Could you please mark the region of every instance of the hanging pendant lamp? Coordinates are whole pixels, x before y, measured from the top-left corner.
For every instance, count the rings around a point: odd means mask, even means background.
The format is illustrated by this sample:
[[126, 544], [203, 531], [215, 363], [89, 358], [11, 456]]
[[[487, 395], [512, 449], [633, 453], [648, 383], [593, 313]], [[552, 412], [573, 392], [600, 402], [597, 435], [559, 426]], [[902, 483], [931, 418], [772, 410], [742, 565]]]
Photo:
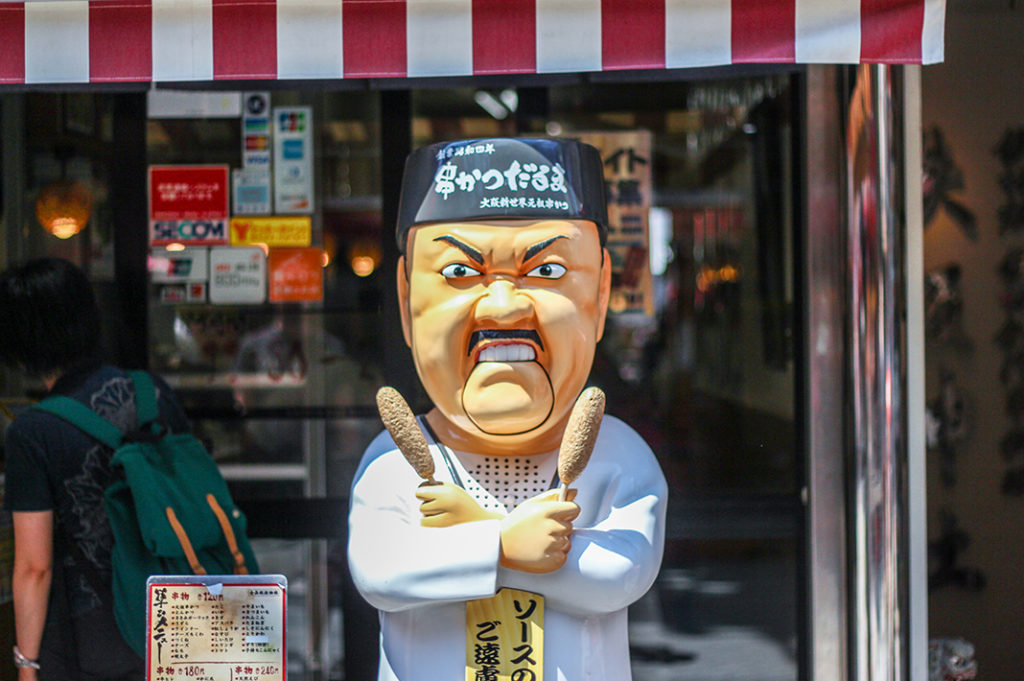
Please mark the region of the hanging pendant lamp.
[[67, 239], [82, 231], [87, 224], [91, 216], [93, 197], [89, 187], [83, 182], [66, 179], [66, 170], [67, 162], [75, 152], [71, 147], [60, 147], [55, 150], [55, 155], [61, 164], [61, 178], [40, 190], [35, 203], [37, 220], [46, 231], [59, 239]]

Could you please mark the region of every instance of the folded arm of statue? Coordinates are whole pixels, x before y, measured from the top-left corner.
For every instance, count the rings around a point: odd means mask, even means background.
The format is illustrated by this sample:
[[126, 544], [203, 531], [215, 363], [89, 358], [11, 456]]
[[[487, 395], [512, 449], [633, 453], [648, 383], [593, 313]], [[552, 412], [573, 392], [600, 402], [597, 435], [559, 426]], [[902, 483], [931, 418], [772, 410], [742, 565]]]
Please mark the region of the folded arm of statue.
[[615, 611], [630, 604], [645, 593], [657, 575], [663, 549], [666, 502], [666, 484], [655, 459], [649, 448], [634, 431], [614, 417], [607, 416], [590, 463], [575, 485], [580, 514], [573, 523], [571, 542], [562, 567], [549, 573], [533, 574], [517, 570], [500, 570], [497, 586], [517, 588], [544, 594], [550, 606], [581, 615]]
[[444, 527], [425, 527], [421, 525], [420, 499], [416, 495], [421, 480], [384, 432], [370, 446], [367, 459], [356, 476], [349, 518], [349, 566], [356, 585], [371, 604], [384, 611], [397, 611], [438, 602], [468, 600], [492, 595], [496, 588], [500, 539], [500, 522], [497, 518], [474, 522], [464, 522]]
[[477, 521], [500, 520], [500, 541], [499, 564], [504, 567], [534, 573], [551, 572], [561, 567], [571, 546], [572, 522], [579, 514], [579, 508], [573, 501], [576, 491], [569, 492], [568, 500], [562, 502], [558, 489], [545, 492], [523, 502], [507, 515], [483, 509], [463, 488], [448, 482], [422, 483], [415, 494], [422, 502], [419, 508], [422, 515], [421, 526], [432, 528], [443, 528]]

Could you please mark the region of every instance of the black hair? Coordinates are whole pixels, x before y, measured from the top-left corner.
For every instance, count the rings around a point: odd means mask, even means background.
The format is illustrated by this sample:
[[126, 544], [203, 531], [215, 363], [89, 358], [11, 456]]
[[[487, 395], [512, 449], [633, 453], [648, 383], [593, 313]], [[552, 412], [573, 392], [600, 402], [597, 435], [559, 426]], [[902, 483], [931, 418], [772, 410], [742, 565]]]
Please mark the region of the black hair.
[[100, 338], [100, 315], [90, 282], [84, 273], [70, 262], [56, 258], [38, 258], [7, 269], [0, 278], [0, 362], [12, 367], [20, 368], [33, 375], [43, 377], [65, 372], [74, 366], [97, 358]]

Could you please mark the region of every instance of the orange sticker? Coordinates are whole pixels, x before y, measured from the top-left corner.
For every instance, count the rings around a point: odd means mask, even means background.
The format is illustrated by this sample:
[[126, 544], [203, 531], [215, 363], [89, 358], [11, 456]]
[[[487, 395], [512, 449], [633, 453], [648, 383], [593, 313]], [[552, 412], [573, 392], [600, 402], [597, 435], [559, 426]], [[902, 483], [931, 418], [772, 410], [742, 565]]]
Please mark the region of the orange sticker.
[[323, 250], [319, 248], [280, 248], [269, 250], [268, 258], [269, 280], [269, 301], [274, 302], [318, 302], [323, 300]]

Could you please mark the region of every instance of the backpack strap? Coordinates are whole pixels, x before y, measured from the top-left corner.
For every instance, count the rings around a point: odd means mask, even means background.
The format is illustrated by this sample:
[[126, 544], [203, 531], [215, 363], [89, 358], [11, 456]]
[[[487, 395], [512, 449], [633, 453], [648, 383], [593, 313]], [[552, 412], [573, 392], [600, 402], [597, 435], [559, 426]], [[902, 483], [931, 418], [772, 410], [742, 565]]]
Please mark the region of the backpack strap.
[[178, 519], [172, 507], [166, 506], [165, 511], [168, 521], [178, 539], [194, 574], [201, 575], [206, 575], [207, 571], [200, 563], [186, 532], [186, 531]]
[[137, 427], [141, 428], [157, 419], [159, 414], [155, 389], [151, 375], [144, 371], [137, 370], [129, 372], [134, 387], [136, 406]]
[[234, 531], [226, 514], [212, 493], [208, 493], [206, 497], [207, 502], [216, 516], [221, 527], [231, 553], [235, 562], [234, 571], [235, 574], [249, 574], [244, 557], [239, 548]]
[[46, 398], [33, 406], [32, 408], [52, 414], [66, 421], [111, 448], [116, 449], [122, 444], [123, 432], [107, 420], [82, 403], [72, 398], [58, 395]]

